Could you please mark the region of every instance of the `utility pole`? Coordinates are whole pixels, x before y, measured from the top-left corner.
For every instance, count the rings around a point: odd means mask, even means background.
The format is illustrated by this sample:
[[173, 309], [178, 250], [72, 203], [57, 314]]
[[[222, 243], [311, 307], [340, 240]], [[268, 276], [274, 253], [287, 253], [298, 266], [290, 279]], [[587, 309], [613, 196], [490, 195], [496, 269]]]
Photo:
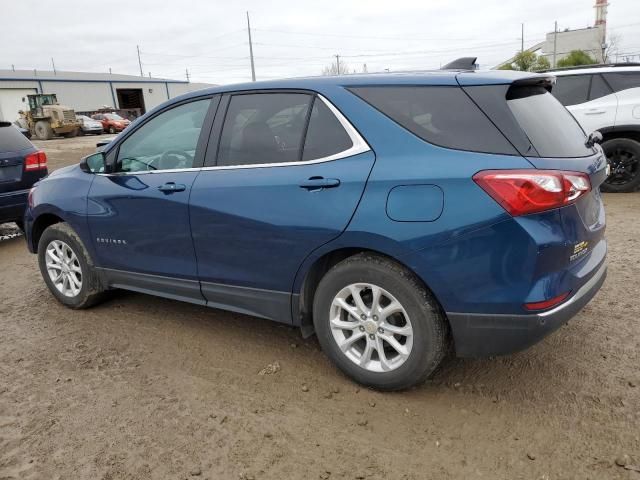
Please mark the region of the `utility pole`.
[[109, 67], [109, 74], [112, 74], [112, 69], [113, 68]]
[[336, 75], [340, 75], [340, 67], [339, 54], [335, 54], [337, 55], [334, 55], [336, 59]]
[[521, 23], [521, 53], [524, 52], [524, 23]]
[[191, 81], [190, 80], [190, 78], [188, 68], [185, 69], [187, 82]]
[[252, 43], [251, 32], [249, 15], [248, 10], [246, 13], [249, 44], [250, 57], [251, 71], [252, 81], [256, 81], [255, 69], [253, 52]]
[[51, 61], [53, 69], [54, 75], [56, 75], [57, 74], [55, 65], [53, 57], [51, 57]]
[[556, 64], [557, 46], [557, 29], [558, 31], [557, 25], [557, 21], [555, 21], [554, 32], [554, 39], [553, 58], [553, 68], [556, 68]]
[[141, 77], [144, 77], [144, 75], [142, 67], [140, 52], [139, 45], [136, 46], [137, 50], [137, 53], [139, 65]]
[[15, 72], [15, 65], [13, 64], [10, 66], [12, 67], [12, 71]]

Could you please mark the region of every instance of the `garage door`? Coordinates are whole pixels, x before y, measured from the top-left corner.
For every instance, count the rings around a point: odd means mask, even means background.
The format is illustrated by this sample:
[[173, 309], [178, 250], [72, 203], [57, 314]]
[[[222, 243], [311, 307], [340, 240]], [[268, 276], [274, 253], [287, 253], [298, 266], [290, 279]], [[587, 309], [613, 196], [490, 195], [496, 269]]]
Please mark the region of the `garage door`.
[[13, 122], [18, 119], [18, 110], [28, 110], [28, 104], [27, 95], [37, 93], [35, 89], [10, 89], [0, 88], [0, 121]]

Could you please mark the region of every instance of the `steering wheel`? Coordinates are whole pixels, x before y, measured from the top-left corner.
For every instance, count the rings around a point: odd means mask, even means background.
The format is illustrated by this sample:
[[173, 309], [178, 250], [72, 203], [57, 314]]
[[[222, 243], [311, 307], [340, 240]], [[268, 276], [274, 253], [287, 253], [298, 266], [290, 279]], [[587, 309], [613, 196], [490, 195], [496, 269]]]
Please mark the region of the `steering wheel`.
[[[158, 169], [161, 170], [167, 169], [188, 168], [192, 166], [194, 158], [191, 154], [185, 151], [175, 150], [169, 150], [164, 152], [162, 156], [158, 162]], [[179, 160], [177, 164], [170, 160], [170, 156], [179, 157], [183, 157], [184, 160]]]

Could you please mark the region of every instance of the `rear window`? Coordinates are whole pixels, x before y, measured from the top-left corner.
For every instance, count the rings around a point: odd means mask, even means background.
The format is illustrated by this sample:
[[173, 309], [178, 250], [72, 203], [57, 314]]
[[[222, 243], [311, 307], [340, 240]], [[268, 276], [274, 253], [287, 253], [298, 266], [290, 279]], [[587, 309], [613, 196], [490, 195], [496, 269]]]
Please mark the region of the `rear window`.
[[439, 146], [462, 150], [513, 155], [518, 154], [514, 148], [491, 122], [459, 87], [441, 86], [370, 86], [368, 87], [351, 87], [351, 91], [381, 112], [423, 140]]
[[571, 114], [542, 86], [512, 86], [507, 93], [507, 103], [517, 122], [541, 157], [574, 157], [587, 156], [593, 154], [595, 150], [585, 147], [585, 135], [582, 129]]
[[5, 152], [12, 152], [24, 150], [33, 147], [30, 142], [16, 127], [11, 124], [0, 122], [0, 153]]
[[590, 82], [592, 78], [588, 75], [576, 75], [574, 76], [558, 76], [556, 80], [556, 84], [553, 88], [553, 94], [563, 105], [568, 106], [584, 103], [588, 101]]

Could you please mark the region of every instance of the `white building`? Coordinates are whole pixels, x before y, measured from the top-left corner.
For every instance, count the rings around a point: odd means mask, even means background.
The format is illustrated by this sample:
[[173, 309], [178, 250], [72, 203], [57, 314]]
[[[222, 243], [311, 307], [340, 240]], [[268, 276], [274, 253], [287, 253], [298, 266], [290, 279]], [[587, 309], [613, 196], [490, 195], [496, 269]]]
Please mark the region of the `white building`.
[[18, 110], [28, 110], [27, 95], [37, 93], [53, 93], [57, 95], [59, 103], [70, 107], [79, 112], [89, 112], [107, 106], [117, 109], [141, 109], [142, 113], [151, 109], [169, 99], [191, 91], [209, 87], [214, 85], [159, 78], [151, 78], [128, 75], [74, 72], [19, 70], [0, 70], [0, 120], [12, 122], [18, 118]]

